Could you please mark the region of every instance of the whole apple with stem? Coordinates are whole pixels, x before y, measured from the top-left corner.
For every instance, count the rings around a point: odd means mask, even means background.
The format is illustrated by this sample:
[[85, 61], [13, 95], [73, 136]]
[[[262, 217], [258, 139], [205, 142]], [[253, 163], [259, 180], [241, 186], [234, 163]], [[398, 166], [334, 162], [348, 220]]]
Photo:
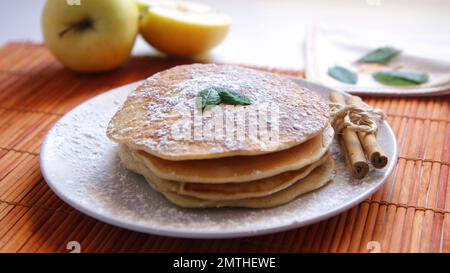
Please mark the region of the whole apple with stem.
[[134, 0], [81, 0], [79, 5], [71, 5], [65, 0], [47, 0], [42, 14], [42, 28], [45, 44], [56, 58], [68, 68], [80, 72], [100, 72], [114, 69], [118, 67], [128, 59], [139, 29], [139, 10]]

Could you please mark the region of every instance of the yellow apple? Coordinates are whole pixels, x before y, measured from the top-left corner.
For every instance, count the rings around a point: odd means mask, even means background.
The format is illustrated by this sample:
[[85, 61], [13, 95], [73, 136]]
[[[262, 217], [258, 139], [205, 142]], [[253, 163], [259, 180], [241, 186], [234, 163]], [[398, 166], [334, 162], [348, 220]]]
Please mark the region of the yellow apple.
[[139, 29], [139, 10], [134, 0], [83, 0], [79, 1], [55, 0], [48, 0], [45, 5], [42, 17], [42, 28], [45, 44], [57, 59], [67, 67], [73, 70], [81, 72], [98, 72], [110, 70], [116, 68], [125, 62], [129, 56]]
[[212, 10], [207, 6], [190, 2], [170, 1], [148, 5], [150, 6], [144, 11], [140, 21], [140, 33], [147, 42], [157, 49], [169, 55], [184, 56], [192, 56], [202, 54], [208, 51], [219, 44], [225, 39], [231, 24], [231, 18], [225, 14], [216, 12]]

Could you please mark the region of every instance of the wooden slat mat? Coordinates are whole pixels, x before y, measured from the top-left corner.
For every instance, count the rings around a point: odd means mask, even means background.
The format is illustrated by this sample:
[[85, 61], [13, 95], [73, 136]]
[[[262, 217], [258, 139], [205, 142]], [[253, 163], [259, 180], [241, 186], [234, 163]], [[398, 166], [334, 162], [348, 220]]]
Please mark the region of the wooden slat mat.
[[[40, 174], [38, 158], [41, 141], [48, 130], [61, 116], [79, 103], [111, 88], [142, 79], [158, 71], [187, 62], [180, 60], [173, 60], [145, 57], [135, 57], [122, 68], [113, 72], [95, 75], [79, 75], [62, 68], [43, 46], [29, 43], [9, 43], [0, 49], [0, 252], [68, 252], [66, 246], [69, 241], [79, 241], [83, 252], [149, 251], [160, 252], [235, 252], [243, 251], [256, 252], [268, 251], [295, 252], [311, 251], [316, 252], [368, 252], [368, 246], [381, 247], [381, 251], [404, 252], [450, 252], [450, 176], [449, 172], [450, 150], [450, 96], [433, 98], [365, 98], [368, 103], [384, 109], [397, 137], [400, 152], [397, 167], [383, 188], [358, 206], [337, 216], [313, 225], [281, 233], [251, 238], [216, 240], [194, 240], [170, 238], [148, 235], [122, 229], [101, 222], [77, 212], [58, 198], [49, 188]], [[274, 72], [301, 76], [302, 72], [274, 70]]]

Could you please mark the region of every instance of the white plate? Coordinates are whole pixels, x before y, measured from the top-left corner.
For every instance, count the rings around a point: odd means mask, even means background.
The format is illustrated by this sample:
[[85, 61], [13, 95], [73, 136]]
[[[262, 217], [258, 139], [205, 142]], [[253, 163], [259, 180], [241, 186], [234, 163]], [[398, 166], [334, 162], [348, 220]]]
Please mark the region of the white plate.
[[[396, 164], [397, 154], [396, 140], [392, 131], [387, 122], [380, 126], [378, 135], [380, 144], [388, 154], [390, 161], [384, 170], [372, 170], [366, 178], [361, 181], [355, 181], [350, 178], [338, 146], [334, 144], [331, 151], [337, 162], [336, 176], [333, 181], [318, 191], [304, 195], [285, 205], [269, 209], [184, 209], [171, 204], [161, 195], [150, 188], [141, 176], [127, 171], [122, 165], [118, 156], [118, 146], [107, 138], [105, 134], [107, 123], [132, 89], [138, 84], [138, 82], [117, 88], [97, 96], [75, 108], [60, 119], [47, 135], [41, 149], [40, 161], [42, 173], [48, 184], [59, 197], [75, 208], [88, 215], [110, 224], [141, 232], [170, 236], [196, 238], [220, 238], [250, 236], [282, 231], [310, 224], [328, 218], [356, 205], [368, 197], [381, 186]], [[332, 90], [323, 86], [297, 79], [293, 79], [299, 84], [316, 91], [326, 98]]]
[[[319, 83], [355, 94], [362, 94], [374, 96], [437, 96], [450, 94], [450, 54], [444, 41], [447, 37], [443, 35], [422, 37], [405, 33], [398, 35], [384, 31], [372, 29], [368, 32], [366, 28], [362, 29], [356, 26], [349, 28], [344, 28], [323, 24], [316, 24], [308, 27], [306, 33], [305, 50], [305, 77], [311, 81]], [[377, 47], [385, 45], [384, 43], [402, 49], [402, 53], [389, 63], [389, 67], [402, 67], [408, 70], [428, 72], [430, 82], [416, 86], [388, 86], [381, 84], [373, 79], [370, 73], [358, 73], [358, 83], [354, 85], [342, 83], [334, 79], [327, 74], [328, 68], [338, 64], [353, 70], [358, 70], [354, 63], [360, 57]]]

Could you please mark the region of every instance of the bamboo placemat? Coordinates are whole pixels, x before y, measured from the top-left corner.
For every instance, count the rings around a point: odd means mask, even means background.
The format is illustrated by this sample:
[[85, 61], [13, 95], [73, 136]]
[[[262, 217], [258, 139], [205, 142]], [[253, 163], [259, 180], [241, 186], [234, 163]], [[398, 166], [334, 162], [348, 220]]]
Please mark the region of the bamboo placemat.
[[[113, 72], [95, 75], [79, 75], [62, 68], [43, 46], [29, 43], [9, 43], [0, 49], [0, 252], [68, 252], [67, 243], [74, 240], [80, 243], [82, 252], [244, 252], [368, 252], [368, 249], [395, 252], [450, 252], [450, 176], [449, 171], [450, 149], [450, 96], [433, 98], [364, 98], [368, 103], [384, 109], [395, 132], [400, 152], [396, 168], [382, 189], [356, 207], [337, 216], [315, 224], [286, 232], [250, 238], [211, 240], [177, 239], [143, 234], [122, 229], [101, 222], [80, 213], [64, 203], [51, 191], [41, 176], [38, 159], [41, 142], [49, 128], [65, 113], [83, 101], [114, 87], [142, 79], [158, 71], [187, 62], [181, 60], [144, 57], [134, 57], [122, 68]], [[284, 71], [275, 69], [274, 72], [302, 76], [300, 71]]]

